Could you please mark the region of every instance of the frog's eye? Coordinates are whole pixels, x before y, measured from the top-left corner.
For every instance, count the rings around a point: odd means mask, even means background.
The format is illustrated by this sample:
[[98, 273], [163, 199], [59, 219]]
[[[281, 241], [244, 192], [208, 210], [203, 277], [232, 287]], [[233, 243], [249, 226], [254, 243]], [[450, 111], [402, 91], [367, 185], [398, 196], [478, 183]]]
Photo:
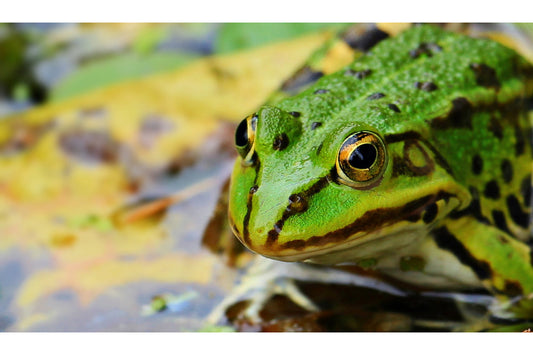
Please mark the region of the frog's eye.
[[249, 165], [253, 164], [254, 158], [255, 134], [256, 127], [257, 121], [257, 116], [258, 115], [254, 114], [247, 117], [241, 121], [236, 130], [235, 135], [235, 142], [236, 148], [239, 154], [242, 158], [245, 165]]
[[347, 137], [344, 141], [337, 156], [336, 167], [340, 182], [355, 188], [363, 188], [367, 187], [378, 180], [382, 175], [387, 158], [384, 144], [381, 138], [377, 134], [367, 131], [361, 131]]

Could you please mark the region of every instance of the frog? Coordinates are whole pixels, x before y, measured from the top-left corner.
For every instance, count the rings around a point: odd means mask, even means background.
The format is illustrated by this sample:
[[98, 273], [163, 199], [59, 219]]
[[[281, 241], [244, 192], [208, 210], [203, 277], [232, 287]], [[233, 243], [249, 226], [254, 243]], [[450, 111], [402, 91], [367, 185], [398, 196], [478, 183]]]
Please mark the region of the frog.
[[531, 124], [533, 117], [533, 65], [513, 50], [488, 38], [476, 38], [432, 25], [415, 25], [394, 36], [376, 27], [355, 38], [345, 31], [326, 47], [354, 49], [352, 61], [331, 72], [322, 71], [310, 61], [259, 109], [242, 120], [235, 132], [235, 146], [239, 154], [235, 162], [229, 187], [228, 220], [233, 233], [246, 248], [263, 257], [284, 262], [301, 262], [334, 267], [351, 266], [374, 271], [400, 283], [430, 290], [461, 291], [482, 288], [498, 299], [501, 312], [494, 317], [533, 319], [533, 238], [531, 234], [531, 173], [532, 163]]

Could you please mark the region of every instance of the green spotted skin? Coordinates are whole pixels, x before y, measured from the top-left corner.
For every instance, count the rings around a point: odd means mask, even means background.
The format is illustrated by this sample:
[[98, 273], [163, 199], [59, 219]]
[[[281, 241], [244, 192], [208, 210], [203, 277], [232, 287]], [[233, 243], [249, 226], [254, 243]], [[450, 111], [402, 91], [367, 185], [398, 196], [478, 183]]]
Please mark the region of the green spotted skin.
[[[415, 26], [390, 39], [379, 31], [368, 38], [347, 42], [357, 52], [351, 64], [332, 74], [322, 75], [317, 68], [300, 71], [300, 77], [285, 83], [280, 95], [248, 118], [248, 131], [241, 138], [245, 124], [237, 132], [237, 144], [241, 154], [234, 167], [230, 189], [229, 216], [234, 233], [249, 249], [268, 257], [285, 261], [306, 261], [324, 264], [350, 264], [371, 268], [403, 281], [429, 288], [461, 289], [482, 286], [501, 298], [520, 296], [523, 302], [533, 291], [533, 270], [530, 225], [531, 170], [532, 166], [531, 125], [533, 102], [533, 67], [513, 51], [491, 40], [471, 38], [432, 26]], [[371, 166], [356, 170], [372, 179], [361, 182], [345, 176], [340, 165], [342, 146], [347, 138], [356, 134], [361, 137], [373, 136], [383, 147], [383, 151], [370, 149]]]

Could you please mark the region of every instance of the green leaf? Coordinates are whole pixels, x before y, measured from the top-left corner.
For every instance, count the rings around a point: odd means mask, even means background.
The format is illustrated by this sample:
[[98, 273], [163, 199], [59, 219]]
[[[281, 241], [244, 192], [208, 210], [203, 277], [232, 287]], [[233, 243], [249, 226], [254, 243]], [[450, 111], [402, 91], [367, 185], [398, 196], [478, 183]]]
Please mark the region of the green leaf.
[[229, 23], [221, 26], [219, 33], [215, 41], [214, 47], [215, 53], [225, 53], [257, 46], [276, 41], [286, 40], [311, 32], [315, 32], [321, 30], [335, 28], [340, 28], [344, 24], [320, 23]]
[[95, 89], [128, 80], [140, 78], [148, 75], [171, 70], [178, 68], [199, 57], [195, 55], [191, 55], [161, 52], [147, 55], [143, 55], [138, 53], [127, 53], [92, 61], [86, 65], [81, 67], [58, 84], [51, 92], [51, 101], [59, 101], [88, 92]]
[[147, 54], [152, 52], [160, 41], [163, 40], [166, 34], [166, 28], [157, 26], [159, 27], [150, 27], [143, 30], [135, 40], [133, 43], [133, 47], [134, 51], [140, 54]]

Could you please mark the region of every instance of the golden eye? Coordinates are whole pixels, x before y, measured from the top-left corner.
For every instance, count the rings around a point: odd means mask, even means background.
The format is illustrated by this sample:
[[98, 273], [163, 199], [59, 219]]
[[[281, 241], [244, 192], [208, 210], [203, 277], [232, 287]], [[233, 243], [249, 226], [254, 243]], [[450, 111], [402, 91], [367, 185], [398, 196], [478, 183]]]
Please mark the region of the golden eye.
[[345, 139], [338, 153], [336, 164], [337, 173], [341, 183], [357, 188], [364, 188], [376, 182], [382, 176], [387, 158], [384, 144], [381, 138], [375, 133], [368, 131], [362, 131], [351, 135]]
[[244, 165], [252, 165], [254, 161], [255, 133], [257, 121], [257, 116], [258, 115], [254, 114], [247, 117], [241, 121], [236, 130], [235, 135], [235, 142], [236, 148], [240, 156], [242, 157]]

